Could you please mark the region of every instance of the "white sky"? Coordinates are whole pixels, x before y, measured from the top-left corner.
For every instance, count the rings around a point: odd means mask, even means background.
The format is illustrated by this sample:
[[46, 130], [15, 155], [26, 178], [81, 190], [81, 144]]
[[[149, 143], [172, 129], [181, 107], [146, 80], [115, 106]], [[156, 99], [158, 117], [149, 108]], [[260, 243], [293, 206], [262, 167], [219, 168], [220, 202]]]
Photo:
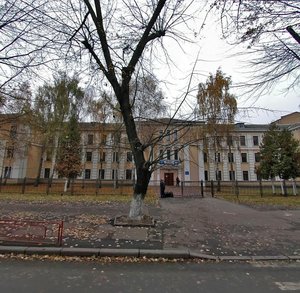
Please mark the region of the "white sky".
[[[155, 73], [161, 78], [169, 82], [161, 87], [174, 109], [175, 108], [174, 97], [178, 97], [186, 91], [187, 84], [198, 53], [199, 51], [199, 60], [196, 67], [195, 75], [193, 79], [193, 87], [195, 91], [191, 94], [192, 100], [196, 96], [197, 90], [197, 84], [200, 82], [205, 82], [209, 73], [215, 73], [219, 66], [225, 74], [231, 76], [233, 83], [245, 81], [247, 77], [244, 73], [247, 68], [242, 60], [246, 57], [237, 57], [234, 53], [246, 49], [231, 46], [221, 39], [218, 26], [213, 24], [210, 28], [203, 31], [201, 40], [196, 45], [186, 44], [182, 46], [186, 49], [186, 54], [177, 50], [171, 53], [178, 69], [176, 72], [165, 69], [158, 68]], [[268, 94], [258, 97], [242, 95], [240, 88], [233, 88], [231, 92], [237, 96], [238, 106], [241, 110], [239, 115], [237, 115], [236, 120], [244, 122], [260, 124], [269, 123], [289, 113], [300, 110], [299, 106], [300, 102], [299, 97], [295, 89], [288, 92], [282, 91], [286, 85], [284, 81], [275, 88], [272, 88]], [[191, 100], [191, 105], [195, 102]], [[258, 110], [260, 108], [267, 110]]]

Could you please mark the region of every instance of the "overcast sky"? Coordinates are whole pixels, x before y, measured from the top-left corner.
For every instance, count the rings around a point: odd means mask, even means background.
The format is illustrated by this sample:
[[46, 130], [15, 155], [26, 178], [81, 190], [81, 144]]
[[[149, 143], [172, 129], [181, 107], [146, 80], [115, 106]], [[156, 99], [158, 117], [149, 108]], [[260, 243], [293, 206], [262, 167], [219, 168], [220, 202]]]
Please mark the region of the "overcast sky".
[[[248, 80], [245, 73], [248, 69], [245, 62], [245, 56], [237, 56], [236, 52], [245, 51], [245, 47], [236, 47], [228, 45], [225, 40], [221, 40], [220, 30], [217, 24], [213, 24], [203, 31], [201, 39], [195, 44], [185, 44], [183, 47], [187, 50], [184, 54], [176, 50], [170, 50], [176, 63], [177, 67], [176, 71], [159, 68], [156, 73], [161, 78], [169, 82], [161, 87], [173, 107], [177, 104], [173, 102], [174, 96], [179, 97], [186, 89], [190, 75], [199, 51], [199, 56], [194, 77], [193, 78], [192, 87], [196, 91], [190, 95], [195, 98], [197, 91], [197, 84], [200, 82], [205, 82], [209, 73], [215, 73], [219, 66], [225, 74], [231, 76], [234, 84]], [[259, 97], [251, 95], [243, 95], [241, 87], [233, 88], [231, 92], [237, 96], [238, 104], [240, 111], [236, 118], [237, 121], [260, 124], [269, 123], [289, 113], [296, 111], [300, 111], [299, 104], [300, 104], [298, 91], [299, 93], [299, 87], [288, 92], [283, 91], [287, 83], [283, 82], [275, 88], [272, 88], [269, 93]], [[191, 97], [191, 107], [194, 102]]]

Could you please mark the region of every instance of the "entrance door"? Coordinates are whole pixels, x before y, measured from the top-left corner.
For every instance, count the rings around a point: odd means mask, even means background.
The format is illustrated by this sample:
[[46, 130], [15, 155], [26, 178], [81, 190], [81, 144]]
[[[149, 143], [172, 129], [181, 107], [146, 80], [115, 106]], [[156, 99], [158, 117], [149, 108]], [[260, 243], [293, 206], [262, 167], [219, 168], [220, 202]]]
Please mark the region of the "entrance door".
[[164, 173], [164, 177], [165, 185], [172, 186], [174, 185], [174, 174], [172, 173]]

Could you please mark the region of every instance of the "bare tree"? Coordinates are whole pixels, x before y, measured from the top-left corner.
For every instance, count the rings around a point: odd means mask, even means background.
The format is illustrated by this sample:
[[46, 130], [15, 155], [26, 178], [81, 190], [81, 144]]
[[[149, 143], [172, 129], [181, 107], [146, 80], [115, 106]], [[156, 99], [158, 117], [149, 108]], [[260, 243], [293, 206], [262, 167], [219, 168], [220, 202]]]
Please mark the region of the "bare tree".
[[299, 71], [300, 67], [300, 24], [299, 20], [300, 12], [300, 2], [296, 0], [256, 0], [258, 1], [244, 0], [237, 1], [231, 0], [222, 0], [220, 1], [214, 1], [213, 5], [221, 11], [221, 17], [223, 33], [229, 42], [237, 44], [243, 43], [247, 44], [247, 49], [241, 54], [245, 54], [244, 58], [249, 59], [252, 77], [246, 84], [251, 90], [266, 91], [280, 80], [284, 80], [289, 79], [289, 88], [299, 85], [300, 79]]
[[[41, 51], [41, 61], [43, 57], [47, 60], [54, 55], [69, 61], [76, 61], [76, 65], [90, 65], [87, 69], [92, 70], [92, 74], [99, 77], [104, 84], [112, 90], [118, 102], [118, 108], [121, 114], [134, 160], [137, 175], [133, 198], [129, 215], [132, 218], [140, 218], [142, 214], [142, 205], [153, 169], [153, 162], [143, 154], [151, 145], [142, 143], [138, 133], [134, 116], [133, 105], [130, 98], [130, 86], [132, 79], [136, 78], [141, 68], [151, 68], [152, 61], [160, 52], [163, 59], [168, 59], [168, 49], [164, 44], [163, 39], [167, 38], [175, 44], [179, 45], [183, 41], [189, 41], [187, 30], [192, 33], [188, 23], [193, 20], [192, 15], [195, 11], [195, 7], [191, 7], [194, 1], [169, 0], [117, 1], [102, 1], [98, 0], [70, 1], [66, 0], [60, 1], [31, 0], [29, 5], [37, 15], [31, 26], [32, 30], [39, 28], [37, 32], [29, 32], [35, 39], [29, 43]], [[16, 8], [22, 1], [18, 0], [14, 2]], [[34, 40], [40, 39], [40, 43], [36, 44]]]

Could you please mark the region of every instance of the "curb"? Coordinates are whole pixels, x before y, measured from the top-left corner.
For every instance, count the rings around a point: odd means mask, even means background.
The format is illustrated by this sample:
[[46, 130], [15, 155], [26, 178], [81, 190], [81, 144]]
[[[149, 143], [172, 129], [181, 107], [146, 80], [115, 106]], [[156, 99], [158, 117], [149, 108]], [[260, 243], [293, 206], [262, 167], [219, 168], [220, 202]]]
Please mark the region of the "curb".
[[200, 259], [210, 261], [222, 262], [226, 261], [230, 262], [235, 261], [300, 261], [300, 255], [286, 256], [287, 255], [265, 256], [235, 256], [237, 255], [229, 256], [220, 256], [203, 254], [187, 249], [140, 249], [98, 248], [78, 248], [68, 247], [64, 248], [56, 247], [37, 247], [15, 246], [0, 246], [0, 254], [21, 254], [29, 256], [34, 255], [51, 255], [75, 257], [125, 257], [156, 258], [179, 259], [177, 258], [186, 259]]

